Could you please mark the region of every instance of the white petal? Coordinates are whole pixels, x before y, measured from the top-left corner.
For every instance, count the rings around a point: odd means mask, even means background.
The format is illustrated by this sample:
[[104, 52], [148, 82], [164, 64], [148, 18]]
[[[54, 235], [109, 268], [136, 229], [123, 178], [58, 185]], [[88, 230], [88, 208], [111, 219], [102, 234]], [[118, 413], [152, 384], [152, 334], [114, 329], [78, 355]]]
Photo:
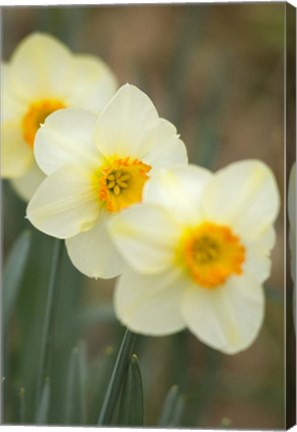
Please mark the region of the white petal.
[[252, 275], [260, 284], [267, 280], [270, 275], [271, 269], [271, 259], [261, 251], [257, 247], [255, 243], [252, 247], [246, 248], [246, 258], [245, 262], [243, 266], [243, 272]]
[[207, 183], [211, 178], [211, 174], [208, 170], [192, 165], [184, 167], [174, 167], [176, 168], [158, 170], [146, 184], [144, 190], [144, 202], [162, 205], [171, 212], [173, 216], [187, 222], [194, 223], [198, 223], [202, 216], [201, 211], [201, 195]]
[[11, 66], [14, 74], [13, 81], [15, 88], [20, 95], [28, 100], [33, 100], [51, 97], [64, 98], [70, 91], [69, 75], [71, 78], [71, 71], [72, 57], [68, 48], [50, 35], [35, 33], [26, 38], [19, 44], [14, 53], [11, 62]]
[[234, 354], [246, 349], [253, 343], [259, 332], [263, 320], [264, 312], [264, 296], [262, 287], [250, 275], [244, 275], [246, 276], [230, 278], [229, 281], [220, 287], [212, 289], [202, 288], [193, 285], [185, 297], [182, 306], [182, 315], [189, 328], [201, 341], [214, 348], [227, 354]]
[[26, 201], [30, 200], [37, 189], [45, 178], [45, 176], [42, 171], [38, 167], [34, 161], [31, 168], [27, 173], [20, 177], [12, 180], [12, 184], [17, 193]]
[[99, 113], [104, 108], [116, 91], [117, 87], [116, 79], [114, 75], [106, 64], [95, 56], [87, 55], [75, 55], [73, 58], [73, 62], [72, 93], [67, 99], [67, 104], [69, 107], [73, 107], [90, 110], [95, 113]]
[[81, 164], [88, 168], [93, 168], [98, 169], [102, 163], [103, 160], [93, 142], [93, 133], [96, 121], [96, 116], [88, 111], [75, 109], [64, 109], [55, 112], [46, 118], [45, 124], [38, 131], [35, 138], [34, 149], [36, 160], [41, 169], [48, 175], [64, 165], [69, 164]]
[[58, 238], [65, 238], [73, 236], [92, 227], [98, 216], [100, 209], [97, 187], [93, 177], [89, 172], [81, 170], [81, 167], [71, 166], [65, 166], [46, 178], [34, 195], [27, 208], [27, 217], [34, 226], [43, 232]]
[[79, 234], [66, 240], [66, 244], [69, 256], [74, 266], [81, 272], [89, 277], [98, 278], [112, 278], [117, 276], [122, 272], [124, 265], [124, 261], [113, 244], [107, 229], [106, 221], [108, 220], [108, 215], [102, 211], [94, 227], [88, 231]]
[[273, 173], [266, 165], [259, 161], [248, 160], [234, 163], [217, 172], [212, 180], [204, 191], [204, 209], [208, 218], [217, 222], [230, 224], [234, 227], [235, 231], [248, 240], [254, 240], [275, 221], [279, 210], [279, 193]]
[[32, 166], [34, 159], [32, 148], [24, 141], [19, 124], [14, 122], [5, 122], [1, 127], [1, 173], [3, 178], [16, 178], [25, 174]]
[[140, 144], [145, 154], [140, 158], [153, 167], [169, 167], [173, 165], [186, 165], [188, 161], [187, 152], [184, 143], [180, 140], [175, 127], [168, 121], [164, 119], [158, 119], [148, 132], [141, 137], [141, 142]]
[[184, 328], [185, 324], [180, 314], [181, 304], [184, 292], [183, 280], [178, 272], [170, 270], [169, 272], [163, 273], [156, 275], [144, 276], [127, 268], [117, 282], [114, 298], [114, 304], [116, 315], [120, 321], [132, 331], [146, 335], [155, 336], [167, 335], [178, 331]]
[[137, 271], [148, 273], [155, 273], [165, 270], [172, 262], [174, 255], [174, 249], [177, 239], [180, 234], [180, 227], [174, 220], [169, 213], [159, 206], [147, 205], [136, 205], [125, 210], [111, 219], [110, 224], [110, 231], [116, 245], [129, 265]]
[[141, 147], [142, 137], [151, 127], [154, 122], [158, 119], [158, 114], [152, 102], [147, 95], [134, 86], [128, 84], [121, 87], [101, 114], [98, 120], [95, 131], [95, 141], [100, 151], [105, 155], [115, 155], [139, 157], [143, 151]]
[[265, 255], [269, 255], [271, 251], [275, 244], [276, 239], [276, 235], [275, 231], [273, 227], [270, 226], [258, 236], [256, 240], [250, 243], [256, 249], [260, 252]]
[[1, 108], [1, 124], [7, 121], [17, 122], [23, 116], [26, 111], [27, 107], [27, 103], [22, 100], [16, 92], [12, 82], [11, 66], [5, 63], [1, 63], [1, 97], [2, 101]]

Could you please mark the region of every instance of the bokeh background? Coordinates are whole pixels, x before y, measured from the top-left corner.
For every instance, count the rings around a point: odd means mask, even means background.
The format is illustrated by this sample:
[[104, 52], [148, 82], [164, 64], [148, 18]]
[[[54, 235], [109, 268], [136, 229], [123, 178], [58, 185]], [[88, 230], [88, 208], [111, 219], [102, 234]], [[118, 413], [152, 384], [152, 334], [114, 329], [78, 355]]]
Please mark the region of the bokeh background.
[[[98, 55], [111, 66], [121, 85], [127, 82], [137, 85], [152, 98], [161, 116], [175, 124], [188, 149], [190, 161], [215, 170], [239, 159], [258, 158], [266, 162], [275, 173], [283, 201], [284, 173], [284, 63], [284, 21], [285, 3], [233, 4], [67, 7], [15, 7], [2, 9], [3, 58], [7, 60], [23, 37], [35, 31], [48, 32], [66, 43], [73, 51]], [[248, 350], [233, 356], [224, 355], [202, 344], [187, 331], [168, 337], [152, 338], [139, 336], [135, 347], [144, 381], [145, 426], [158, 425], [162, 404], [170, 387], [176, 383], [185, 397], [185, 409], [180, 427], [223, 428], [282, 429], [285, 421], [284, 332], [284, 222], [282, 211], [277, 222], [277, 243], [272, 255], [272, 273], [265, 285], [266, 299], [265, 321], [256, 342]], [[67, 388], [65, 384], [72, 348], [83, 343], [85, 358], [85, 379], [84, 384], [85, 411], [84, 424], [96, 424], [102, 398], [110, 375], [115, 353], [119, 346], [124, 330], [116, 320], [112, 310], [113, 281], [90, 280], [79, 274], [71, 265], [65, 251], [59, 278], [59, 292], [55, 307], [55, 328], [51, 367], [51, 398], [48, 424], [77, 424], [83, 421], [67, 418]], [[36, 402], [36, 369], [39, 359], [47, 287], [54, 240], [38, 232], [24, 218], [26, 206], [16, 195], [7, 181], [3, 183], [3, 219], [4, 259], [19, 234], [25, 229], [32, 231], [33, 240], [26, 269], [10, 324], [5, 350], [4, 362], [5, 368], [3, 422], [8, 423], [34, 423], [34, 409]], [[21, 387], [26, 409], [24, 414], [20, 397]]]

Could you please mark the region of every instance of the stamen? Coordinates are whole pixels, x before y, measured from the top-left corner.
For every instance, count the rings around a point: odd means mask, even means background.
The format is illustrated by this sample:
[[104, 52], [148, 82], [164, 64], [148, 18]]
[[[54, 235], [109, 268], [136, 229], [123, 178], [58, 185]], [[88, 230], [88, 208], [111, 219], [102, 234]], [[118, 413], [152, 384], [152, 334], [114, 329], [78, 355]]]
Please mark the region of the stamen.
[[106, 203], [106, 207], [108, 211], [113, 212], [117, 211], [130, 205], [141, 201], [142, 197], [142, 191], [144, 184], [148, 178], [147, 172], [150, 172], [151, 167], [138, 160], [127, 157], [123, 159], [116, 159], [102, 171], [100, 182], [100, 189], [99, 194], [100, 200]]
[[113, 192], [117, 197], [120, 193], [120, 188], [118, 184], [116, 184], [113, 189]]
[[124, 174], [121, 178], [122, 181], [125, 181], [129, 179], [130, 177], [130, 175], [128, 174]]

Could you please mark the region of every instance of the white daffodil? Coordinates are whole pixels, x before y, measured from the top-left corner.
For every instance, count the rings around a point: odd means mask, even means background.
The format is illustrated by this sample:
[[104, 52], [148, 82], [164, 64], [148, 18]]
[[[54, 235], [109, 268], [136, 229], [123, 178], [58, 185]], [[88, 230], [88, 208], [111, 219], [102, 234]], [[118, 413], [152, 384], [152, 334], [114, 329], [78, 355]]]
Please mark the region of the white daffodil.
[[230, 165], [214, 174], [205, 169], [193, 166], [174, 168], [159, 171], [145, 186], [143, 204], [135, 206], [116, 216], [110, 223], [110, 230], [116, 245], [131, 267], [124, 272], [117, 283], [114, 300], [117, 317], [132, 331], [148, 335], [159, 336], [173, 333], [187, 327], [202, 341], [212, 347], [228, 354], [236, 353], [248, 347], [254, 340], [260, 329], [264, 312], [264, 298], [262, 284], [268, 278], [270, 271], [269, 253], [276, 239], [272, 225], [277, 216], [279, 205], [278, 190], [273, 176], [269, 168], [259, 161], [242, 161]]
[[46, 119], [44, 126], [38, 130], [35, 141], [35, 156], [40, 167], [48, 176], [35, 193], [27, 208], [27, 216], [34, 226], [47, 234], [64, 239], [72, 262], [81, 272], [91, 277], [111, 278], [121, 273], [123, 260], [111, 241], [107, 228], [107, 222], [118, 212], [142, 200], [143, 184], [161, 167], [187, 164], [186, 150], [173, 125], [159, 116], [151, 100], [142, 91], [128, 84], [121, 87], [99, 117], [83, 110], [67, 109], [55, 112]]
[[9, 63], [1, 64], [1, 83], [2, 111], [1, 115], [2, 169], [2, 177], [10, 179], [16, 190], [22, 198], [28, 201], [44, 178], [44, 174], [40, 170], [35, 162], [33, 150], [35, 134], [50, 113], [65, 107], [83, 108], [99, 113], [116, 91], [116, 81], [110, 70], [100, 59], [90, 55], [73, 55], [68, 48], [50, 35], [34, 33], [23, 40], [16, 49]]
[[296, 163], [294, 163], [291, 169], [289, 178], [288, 187], [288, 208], [289, 230], [289, 236], [290, 260], [290, 267], [292, 280], [294, 285], [293, 288], [293, 316], [295, 328], [296, 328]]

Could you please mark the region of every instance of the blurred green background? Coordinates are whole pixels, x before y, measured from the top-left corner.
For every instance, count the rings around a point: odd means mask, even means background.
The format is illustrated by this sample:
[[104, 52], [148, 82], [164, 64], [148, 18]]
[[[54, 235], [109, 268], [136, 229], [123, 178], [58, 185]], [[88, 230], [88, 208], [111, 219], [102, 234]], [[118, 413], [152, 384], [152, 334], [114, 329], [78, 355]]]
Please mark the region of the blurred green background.
[[[74, 51], [98, 55], [111, 66], [121, 85], [127, 82], [137, 85], [152, 98], [161, 116], [175, 124], [188, 149], [190, 162], [216, 169], [242, 158], [258, 158], [266, 162], [275, 173], [280, 190], [283, 195], [284, 145], [283, 139], [284, 25], [285, 3], [231, 4], [74, 7], [24, 7], [2, 8], [3, 59], [7, 60], [23, 37], [35, 31], [45, 31], [59, 38]], [[186, 396], [185, 410], [181, 423], [181, 427], [221, 428], [228, 423], [234, 428], [277, 429], [284, 427], [284, 262], [283, 213], [277, 220], [277, 243], [272, 255], [272, 275], [265, 285], [267, 299], [265, 321], [259, 336], [250, 349], [233, 356], [224, 355], [205, 346], [187, 331], [168, 337], [152, 338], [139, 336], [134, 350], [138, 355], [144, 384], [145, 426], [153, 426], [158, 423], [162, 404], [169, 388], [175, 383]], [[54, 340], [50, 369], [51, 392], [49, 424], [96, 424], [104, 391], [106, 387], [114, 358], [124, 331], [113, 315], [111, 304], [114, 281], [89, 280], [78, 273], [71, 265], [64, 250], [55, 307]], [[4, 259], [18, 235], [26, 228], [32, 232], [33, 238], [27, 265], [5, 342], [4, 353], [4, 423], [33, 423], [36, 400], [36, 368], [39, 360], [47, 287], [54, 240], [38, 232], [24, 219], [25, 205], [15, 194], [7, 181], [3, 184], [3, 221]], [[83, 342], [85, 376], [82, 387], [85, 399], [84, 412], [79, 419], [68, 417], [69, 391], [66, 382], [72, 348]]]

